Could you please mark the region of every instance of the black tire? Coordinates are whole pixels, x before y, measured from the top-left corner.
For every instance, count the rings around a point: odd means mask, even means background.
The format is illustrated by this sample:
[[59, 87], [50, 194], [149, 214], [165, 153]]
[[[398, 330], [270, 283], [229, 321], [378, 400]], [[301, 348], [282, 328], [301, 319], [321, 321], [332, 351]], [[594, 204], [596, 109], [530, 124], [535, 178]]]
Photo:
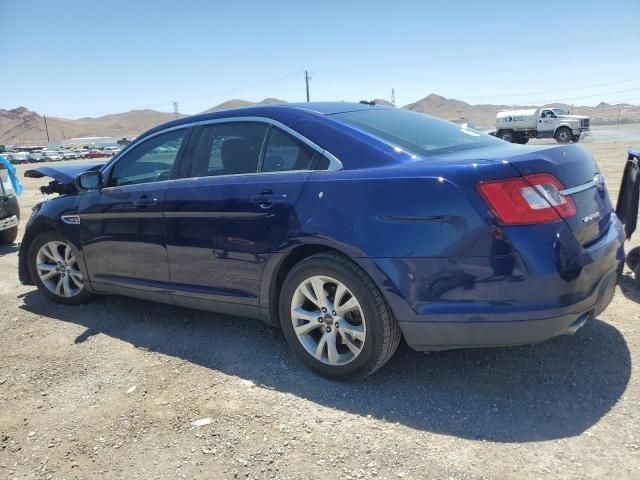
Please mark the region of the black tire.
[[638, 266], [640, 266], [640, 247], [635, 247], [630, 250], [627, 254], [626, 259], [626, 263], [631, 271], [635, 271]]
[[[47, 288], [41, 280], [36, 268], [37, 256], [38, 252], [43, 245], [49, 242], [54, 241], [62, 242], [70, 246], [73, 253], [78, 262], [80, 262], [80, 256], [74, 245], [63, 236], [56, 232], [51, 231], [41, 233], [34, 239], [29, 247], [27, 258], [27, 265], [31, 278], [37, 287], [39, 291], [52, 300], [57, 303], [68, 305], [76, 305], [85, 303], [91, 299], [92, 294], [84, 288], [78, 293], [69, 297], [58, 295]], [[83, 278], [83, 282], [88, 281]]]
[[578, 143], [580, 141], [580, 137], [579, 135], [577, 136], [573, 136], [573, 141], [574, 143]]
[[573, 138], [573, 136], [571, 130], [567, 127], [559, 127], [555, 133], [554, 137], [557, 142], [558, 143], [563, 144], [567, 144], [571, 142]]
[[523, 145], [527, 143], [528, 143], [529, 139], [530, 138], [522, 135], [519, 135], [516, 140], [515, 143]]
[[17, 238], [18, 232], [18, 225], [10, 228], [0, 231], [0, 245], [6, 245], [13, 244]]
[[640, 289], [640, 265], [638, 265], [635, 270], [634, 272], [634, 276], [636, 285], [636, 287]]
[[510, 130], [505, 130], [498, 132], [498, 133], [497, 137], [505, 141], [512, 143], [514, 142], [515, 138], [514, 132]]
[[[395, 353], [401, 338], [401, 332], [397, 323], [378, 288], [365, 272], [350, 260], [340, 255], [331, 253], [321, 253], [304, 259], [294, 266], [288, 274], [281, 289], [279, 301], [279, 315], [284, 335], [290, 347], [298, 358], [309, 368], [323, 376], [340, 380], [358, 380], [370, 375], [383, 366]], [[302, 345], [295, 333], [291, 317], [291, 305], [294, 294], [299, 285], [307, 279], [317, 275], [329, 276], [343, 283], [354, 295], [360, 304], [366, 320], [366, 333], [361, 352], [349, 364], [333, 366], [322, 362], [313, 357]]]

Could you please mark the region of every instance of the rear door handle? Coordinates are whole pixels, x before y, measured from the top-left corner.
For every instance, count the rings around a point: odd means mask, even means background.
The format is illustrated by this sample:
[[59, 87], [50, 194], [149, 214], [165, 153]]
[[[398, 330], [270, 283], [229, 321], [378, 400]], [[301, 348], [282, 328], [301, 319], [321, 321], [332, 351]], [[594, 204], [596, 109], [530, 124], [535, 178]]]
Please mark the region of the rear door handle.
[[286, 203], [287, 199], [287, 194], [259, 194], [261, 195], [254, 196], [250, 198], [251, 202], [259, 204], [261, 208], [270, 208], [274, 204], [282, 203]]

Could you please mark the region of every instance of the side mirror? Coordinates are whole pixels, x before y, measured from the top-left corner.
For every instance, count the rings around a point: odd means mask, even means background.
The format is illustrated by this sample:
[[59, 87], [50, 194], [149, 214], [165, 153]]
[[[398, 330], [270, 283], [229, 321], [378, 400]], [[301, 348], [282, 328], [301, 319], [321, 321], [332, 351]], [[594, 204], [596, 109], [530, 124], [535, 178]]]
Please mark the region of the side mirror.
[[98, 171], [88, 171], [80, 174], [76, 176], [75, 183], [76, 186], [79, 191], [95, 190], [98, 189], [102, 186], [102, 174]]

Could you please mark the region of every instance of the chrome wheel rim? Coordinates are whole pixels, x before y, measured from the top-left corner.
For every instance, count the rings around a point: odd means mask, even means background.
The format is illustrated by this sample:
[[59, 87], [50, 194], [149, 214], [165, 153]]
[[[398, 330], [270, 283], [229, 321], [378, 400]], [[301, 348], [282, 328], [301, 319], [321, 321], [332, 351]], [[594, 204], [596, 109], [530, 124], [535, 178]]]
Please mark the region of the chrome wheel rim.
[[559, 132], [559, 139], [563, 142], [568, 142], [569, 140], [569, 135], [565, 130], [561, 130], [563, 131]]
[[306, 279], [295, 290], [291, 304], [291, 318], [295, 334], [306, 351], [317, 360], [327, 365], [334, 366], [346, 365], [354, 361], [361, 354], [366, 338], [366, 321], [361, 305], [354, 294], [342, 282], [327, 276], [314, 276]]
[[84, 287], [82, 274], [79, 269], [78, 263], [69, 244], [59, 241], [51, 241], [42, 245], [38, 251], [36, 258], [36, 267], [37, 273], [42, 283], [48, 290], [57, 295], [63, 297], [72, 297], [80, 293]]

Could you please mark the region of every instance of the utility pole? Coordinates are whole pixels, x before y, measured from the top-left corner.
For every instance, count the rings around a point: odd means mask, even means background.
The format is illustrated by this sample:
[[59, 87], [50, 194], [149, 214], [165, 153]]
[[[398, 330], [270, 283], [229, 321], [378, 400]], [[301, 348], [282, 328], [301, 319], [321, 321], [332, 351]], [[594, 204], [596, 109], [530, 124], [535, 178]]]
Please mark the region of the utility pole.
[[391, 102], [395, 107], [396, 103], [395, 96], [395, 91], [393, 87], [391, 90]]
[[307, 70], [305, 70], [305, 74], [306, 92], [306, 101], [309, 102], [310, 102], [309, 86], [309, 80], [311, 80], [311, 78]]
[[47, 124], [46, 115], [43, 115], [45, 128], [47, 139], [47, 143], [51, 142], [50, 141], [49, 133]]
[[173, 112], [176, 117], [177, 119], [179, 115], [178, 105], [178, 102], [176, 101], [174, 101], [172, 102], [173, 106]]

